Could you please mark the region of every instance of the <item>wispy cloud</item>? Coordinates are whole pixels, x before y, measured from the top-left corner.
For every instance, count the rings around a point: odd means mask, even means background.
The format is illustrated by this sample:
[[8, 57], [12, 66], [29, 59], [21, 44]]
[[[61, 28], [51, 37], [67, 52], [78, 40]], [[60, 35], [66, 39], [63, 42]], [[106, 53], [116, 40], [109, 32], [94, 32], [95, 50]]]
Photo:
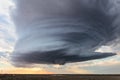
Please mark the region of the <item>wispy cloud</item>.
[[13, 50], [13, 49], [15, 42], [16, 38], [14, 25], [13, 24], [10, 18], [10, 6], [12, 5], [11, 0], [0, 0], [1, 4], [0, 2], [0, 51], [5, 52], [5, 51], [9, 51], [12, 52]]

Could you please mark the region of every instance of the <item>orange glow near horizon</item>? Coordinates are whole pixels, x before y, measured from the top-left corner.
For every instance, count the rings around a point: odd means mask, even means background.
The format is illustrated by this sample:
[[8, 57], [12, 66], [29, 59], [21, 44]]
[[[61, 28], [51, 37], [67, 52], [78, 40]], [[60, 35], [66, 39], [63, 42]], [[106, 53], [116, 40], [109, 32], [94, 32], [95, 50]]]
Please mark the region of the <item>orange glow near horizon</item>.
[[53, 74], [53, 73], [42, 69], [38, 69], [32, 68], [34, 69], [26, 68], [17, 68], [13, 69], [10, 69], [2, 70], [1, 69], [0, 74]]

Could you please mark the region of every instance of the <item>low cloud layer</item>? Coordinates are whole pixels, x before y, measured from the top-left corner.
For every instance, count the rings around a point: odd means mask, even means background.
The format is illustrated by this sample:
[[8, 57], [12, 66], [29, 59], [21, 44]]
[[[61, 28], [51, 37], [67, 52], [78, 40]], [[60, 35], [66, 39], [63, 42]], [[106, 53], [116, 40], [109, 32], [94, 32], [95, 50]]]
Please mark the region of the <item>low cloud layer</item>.
[[[108, 53], [104, 53], [96, 52], [94, 51], [104, 45], [111, 43], [112, 45], [115, 41], [119, 39], [120, 33], [119, 34], [120, 29], [117, 17], [120, 17], [116, 14], [118, 13], [117, 8], [115, 11], [114, 7], [116, 8], [115, 3], [114, 5], [113, 0], [79, 0], [75, 1], [67, 0], [63, 1], [59, 0], [16, 0], [16, 7], [13, 11], [12, 16], [13, 14], [13, 19], [16, 26], [16, 31], [18, 35], [19, 38], [14, 49], [14, 51], [12, 55], [11, 54], [11, 59], [12, 63], [16, 66], [26, 66], [30, 64], [63, 64], [73, 62], [77, 62], [95, 59], [104, 58], [106, 57], [115, 55], [115, 53], [110, 52]], [[113, 12], [114, 9], [114, 14]]]

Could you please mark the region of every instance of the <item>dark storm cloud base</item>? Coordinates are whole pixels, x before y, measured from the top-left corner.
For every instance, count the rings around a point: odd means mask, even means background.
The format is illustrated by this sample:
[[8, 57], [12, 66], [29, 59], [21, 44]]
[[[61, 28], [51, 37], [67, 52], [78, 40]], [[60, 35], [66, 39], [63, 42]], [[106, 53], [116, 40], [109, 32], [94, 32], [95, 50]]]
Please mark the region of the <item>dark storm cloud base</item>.
[[[27, 63], [24, 65], [28, 66], [26, 64], [34, 63], [39, 64], [39, 63], [44, 64], [55, 64], [64, 65], [66, 63], [78, 62], [82, 61], [86, 61], [90, 60], [103, 58], [116, 55], [115, 53], [102, 53], [96, 52], [94, 53], [98, 55], [94, 55], [90, 56], [92, 55], [86, 56], [72, 55], [68, 55], [65, 53], [63, 52], [66, 50], [55, 50], [57, 51], [42, 52], [34, 52], [18, 56], [17, 54], [14, 59], [14, 56], [13, 59], [13, 63], [15, 61], [17, 64], [22, 63]], [[23, 66], [22, 64], [21, 66]]]

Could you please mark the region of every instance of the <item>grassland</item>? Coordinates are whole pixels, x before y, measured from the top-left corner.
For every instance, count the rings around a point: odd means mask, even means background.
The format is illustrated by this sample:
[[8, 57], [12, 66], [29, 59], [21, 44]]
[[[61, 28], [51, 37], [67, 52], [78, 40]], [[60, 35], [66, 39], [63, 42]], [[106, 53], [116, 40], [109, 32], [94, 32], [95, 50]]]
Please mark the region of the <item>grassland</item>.
[[34, 75], [30, 74], [32, 75], [28, 74], [30, 75], [24, 74], [25, 75], [21, 74], [23, 75], [17, 74], [1, 74], [0, 76], [0, 80], [120, 80], [120, 75], [63, 75], [65, 74], [61, 75], [54, 75], [56, 74], [52, 75]]

